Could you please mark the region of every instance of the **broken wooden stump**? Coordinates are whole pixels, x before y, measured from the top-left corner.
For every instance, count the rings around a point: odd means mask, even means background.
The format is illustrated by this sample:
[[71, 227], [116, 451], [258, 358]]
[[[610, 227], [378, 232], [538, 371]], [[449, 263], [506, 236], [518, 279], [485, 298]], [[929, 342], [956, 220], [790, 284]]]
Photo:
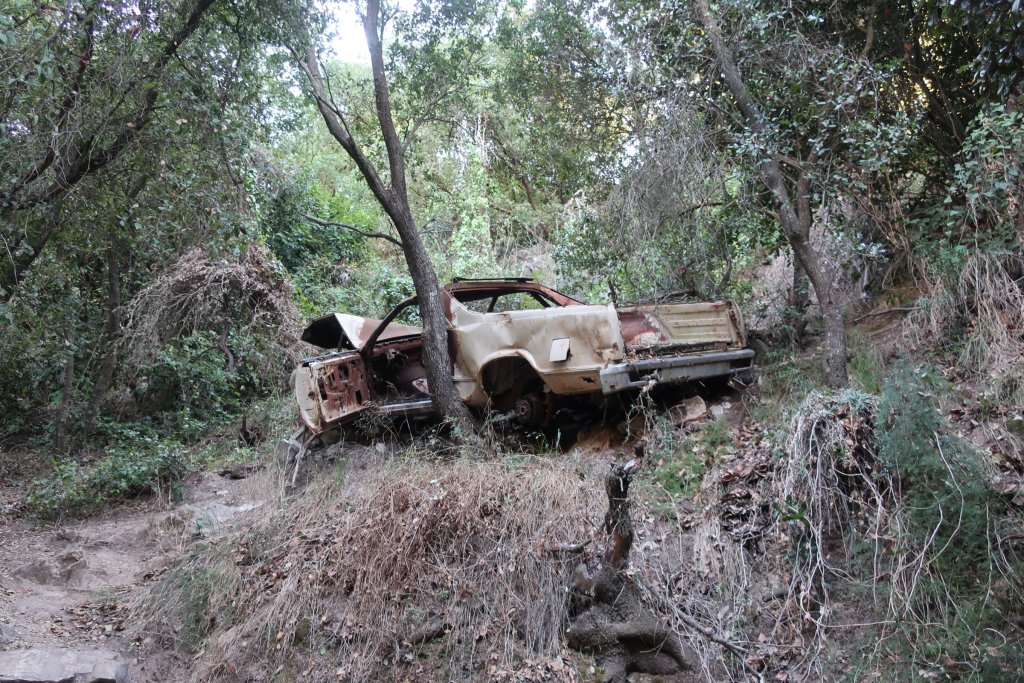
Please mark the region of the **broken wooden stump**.
[[607, 683], [624, 683], [632, 672], [665, 676], [691, 668], [692, 656], [678, 635], [666, 625], [642, 603], [639, 588], [626, 573], [634, 532], [629, 507], [628, 490], [632, 477], [639, 466], [634, 459], [624, 464], [613, 463], [604, 481], [608, 502], [605, 524], [608, 541], [602, 557], [593, 567], [583, 561], [577, 568], [575, 576], [576, 589], [586, 595], [588, 599], [578, 601], [570, 615], [571, 624], [567, 634], [567, 644], [574, 649], [592, 654], [604, 673], [603, 681]]

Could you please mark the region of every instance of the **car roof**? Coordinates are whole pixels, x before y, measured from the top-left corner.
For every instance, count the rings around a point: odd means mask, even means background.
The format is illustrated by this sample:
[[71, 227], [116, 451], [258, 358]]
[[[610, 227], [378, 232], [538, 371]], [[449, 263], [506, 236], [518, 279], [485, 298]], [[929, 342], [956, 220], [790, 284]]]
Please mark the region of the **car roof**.
[[458, 300], [460, 294], [477, 294], [483, 297], [489, 295], [498, 295], [503, 293], [526, 292], [537, 292], [547, 297], [560, 306], [578, 305], [583, 302], [558, 292], [529, 278], [511, 278], [471, 279], [455, 278], [451, 283], [444, 285], [442, 289]]

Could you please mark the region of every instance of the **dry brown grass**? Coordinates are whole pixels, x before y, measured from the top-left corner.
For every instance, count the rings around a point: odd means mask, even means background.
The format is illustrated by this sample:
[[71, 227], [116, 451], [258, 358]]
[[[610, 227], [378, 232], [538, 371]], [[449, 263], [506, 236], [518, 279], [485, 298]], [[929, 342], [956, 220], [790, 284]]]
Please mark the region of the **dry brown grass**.
[[952, 330], [963, 330], [958, 360], [963, 367], [991, 378], [1001, 389], [1005, 399], [1019, 406], [1024, 403], [1024, 283], [1024, 256], [1017, 253], [973, 252], [967, 259], [957, 278], [951, 281], [937, 280], [930, 285], [931, 293], [925, 306], [908, 319], [908, 328], [912, 337], [920, 343], [943, 343]]
[[[560, 658], [574, 559], [549, 552], [548, 545], [590, 538], [601, 508], [600, 489], [548, 462], [519, 468], [498, 462], [476, 464], [458, 461], [439, 465], [420, 464], [390, 465], [361, 482], [354, 492], [339, 481], [323, 481], [232, 543], [232, 579], [216, 581], [206, 604], [221, 606], [196, 669], [195, 680], [267, 680], [269, 671], [308, 671], [307, 680], [396, 680], [403, 677], [511, 680], [513, 670], [539, 668], [564, 681], [574, 676]], [[172, 588], [154, 593], [168, 605], [186, 601]], [[433, 655], [428, 661], [417, 659], [416, 653], [427, 648]], [[167, 611], [150, 601], [151, 616]], [[444, 669], [424, 673], [424, 666]]]
[[[668, 523], [634, 500], [635, 539], [629, 572], [646, 606], [693, 648], [703, 680], [827, 680], [841, 671], [888, 680], [912, 678], [918, 670], [952, 676], [949, 654], [980, 657], [961, 666], [975, 678], [1013, 664], [1021, 645], [983, 602], [998, 610], [1023, 593], [1021, 563], [1024, 534], [1018, 515], [991, 515], [966, 491], [946, 491], [937, 517], [920, 522], [921, 497], [930, 504], [947, 472], [956, 486], [957, 455], [938, 447], [929, 480], [914, 460], [897, 461], [880, 445], [885, 434], [878, 398], [855, 391], [832, 395], [811, 394], [793, 416], [784, 447], [757, 430], [744, 430], [720, 465], [709, 472], [697, 498], [693, 531]], [[571, 463], [537, 458], [528, 465], [457, 460], [440, 463], [379, 460], [361, 481], [321, 480], [246, 533], [190, 560], [151, 594], [149, 617], [172, 614], [190, 626], [174, 636], [199, 645], [195, 680], [270, 680], [307, 673], [303, 680], [579, 680], [582, 662], [566, 652], [564, 638], [577, 555], [551, 553], [553, 546], [604, 536], [595, 526], [606, 504], [596, 480], [582, 480]], [[989, 520], [989, 568], [960, 568], [950, 562], [966, 545], [959, 529], [971, 504], [982, 517], [981, 533], [970, 532], [985, 553], [985, 519]]]
[[232, 311], [243, 310], [245, 318], [229, 322], [242, 332], [251, 332], [274, 343], [280, 351], [273, 355], [273, 367], [264, 368], [268, 374], [279, 373], [280, 353], [298, 360], [299, 314], [290, 285], [270, 252], [263, 245], [252, 245], [245, 251], [233, 256], [213, 256], [201, 247], [191, 249], [160, 274], [123, 308], [125, 322], [121, 345], [125, 350], [125, 363], [132, 368], [138, 368], [152, 361], [168, 340], [188, 336], [200, 330], [224, 330]]

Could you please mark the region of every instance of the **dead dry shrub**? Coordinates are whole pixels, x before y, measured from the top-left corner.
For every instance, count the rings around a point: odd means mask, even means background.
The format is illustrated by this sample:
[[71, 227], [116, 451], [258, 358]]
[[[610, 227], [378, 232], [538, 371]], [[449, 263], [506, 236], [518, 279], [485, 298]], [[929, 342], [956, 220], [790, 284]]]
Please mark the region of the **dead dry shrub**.
[[[878, 397], [849, 391], [836, 395], [811, 394], [792, 418], [784, 453], [763, 439], [747, 444], [707, 477], [699, 499], [705, 511], [695, 525], [693, 575], [661, 593], [679, 609], [681, 628], [693, 619], [728, 637], [738, 658], [729, 656], [721, 642], [694, 643], [710, 679], [746, 680], [751, 666], [769, 680], [826, 679], [855, 662], [861, 675], [902, 681], [926, 673], [989, 680], [1022, 665], [1021, 641], [1013, 626], [1012, 597], [1021, 593], [1020, 518], [998, 503], [974, 452], [957, 449], [954, 439], [942, 434], [941, 420], [920, 386], [899, 374], [890, 381], [891, 393]], [[835, 642], [866, 643], [855, 658], [836, 650]]]
[[[343, 484], [326, 482], [308, 489], [302, 497], [234, 541], [234, 554], [240, 575], [230, 596], [206, 596], [210, 604], [232, 604], [231, 618], [217, 623], [194, 675], [195, 680], [268, 680], [272, 671], [307, 671], [305, 680], [511, 679], [513, 671], [538, 665], [561, 681], [575, 677], [560, 657], [574, 558], [551, 553], [548, 546], [590, 537], [601, 503], [598, 488], [548, 463], [519, 468], [501, 463], [475, 464], [463, 461], [438, 465], [414, 464], [387, 467], [351, 492]], [[416, 658], [426, 648], [434, 655], [427, 661]], [[442, 662], [444, 671], [423, 671]]]
[[1016, 405], [1024, 404], [1024, 288], [1024, 257], [1020, 253], [975, 251], [969, 255], [956, 277], [933, 280], [930, 287], [931, 294], [923, 307], [907, 319], [910, 335], [919, 343], [943, 344], [959, 342], [958, 360], [963, 367], [989, 377], [997, 384], [1003, 399]]
[[273, 256], [265, 246], [255, 244], [236, 254], [216, 256], [200, 246], [187, 251], [143, 289], [123, 310], [124, 330], [120, 343], [126, 366], [136, 370], [154, 361], [168, 342], [189, 336], [202, 330], [213, 330], [222, 334], [221, 349], [228, 357], [229, 366], [234, 363], [226, 338], [229, 330], [249, 334], [274, 346], [277, 354], [264, 354], [266, 361], [275, 367], [259, 368], [276, 375], [283, 356], [291, 360], [298, 360], [299, 312], [295, 304], [291, 286]]

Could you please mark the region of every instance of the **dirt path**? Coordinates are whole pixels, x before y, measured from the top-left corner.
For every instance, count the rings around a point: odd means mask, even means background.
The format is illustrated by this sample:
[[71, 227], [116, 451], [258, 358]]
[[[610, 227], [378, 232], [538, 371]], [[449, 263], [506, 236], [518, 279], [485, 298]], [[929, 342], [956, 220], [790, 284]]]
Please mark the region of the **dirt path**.
[[[152, 501], [139, 501], [86, 520], [56, 525], [40, 525], [20, 520], [0, 526], [0, 650], [45, 647], [116, 650], [132, 663], [132, 682], [167, 682], [183, 679], [188, 664], [177, 660], [176, 655], [153, 648], [144, 636], [127, 636], [124, 608], [134, 591], [171, 563], [197, 541], [236, 529], [261, 507], [266, 496], [266, 481], [235, 479], [207, 472], [190, 479], [185, 500], [172, 506]], [[16, 492], [8, 490], [0, 498], [12, 499]]]

